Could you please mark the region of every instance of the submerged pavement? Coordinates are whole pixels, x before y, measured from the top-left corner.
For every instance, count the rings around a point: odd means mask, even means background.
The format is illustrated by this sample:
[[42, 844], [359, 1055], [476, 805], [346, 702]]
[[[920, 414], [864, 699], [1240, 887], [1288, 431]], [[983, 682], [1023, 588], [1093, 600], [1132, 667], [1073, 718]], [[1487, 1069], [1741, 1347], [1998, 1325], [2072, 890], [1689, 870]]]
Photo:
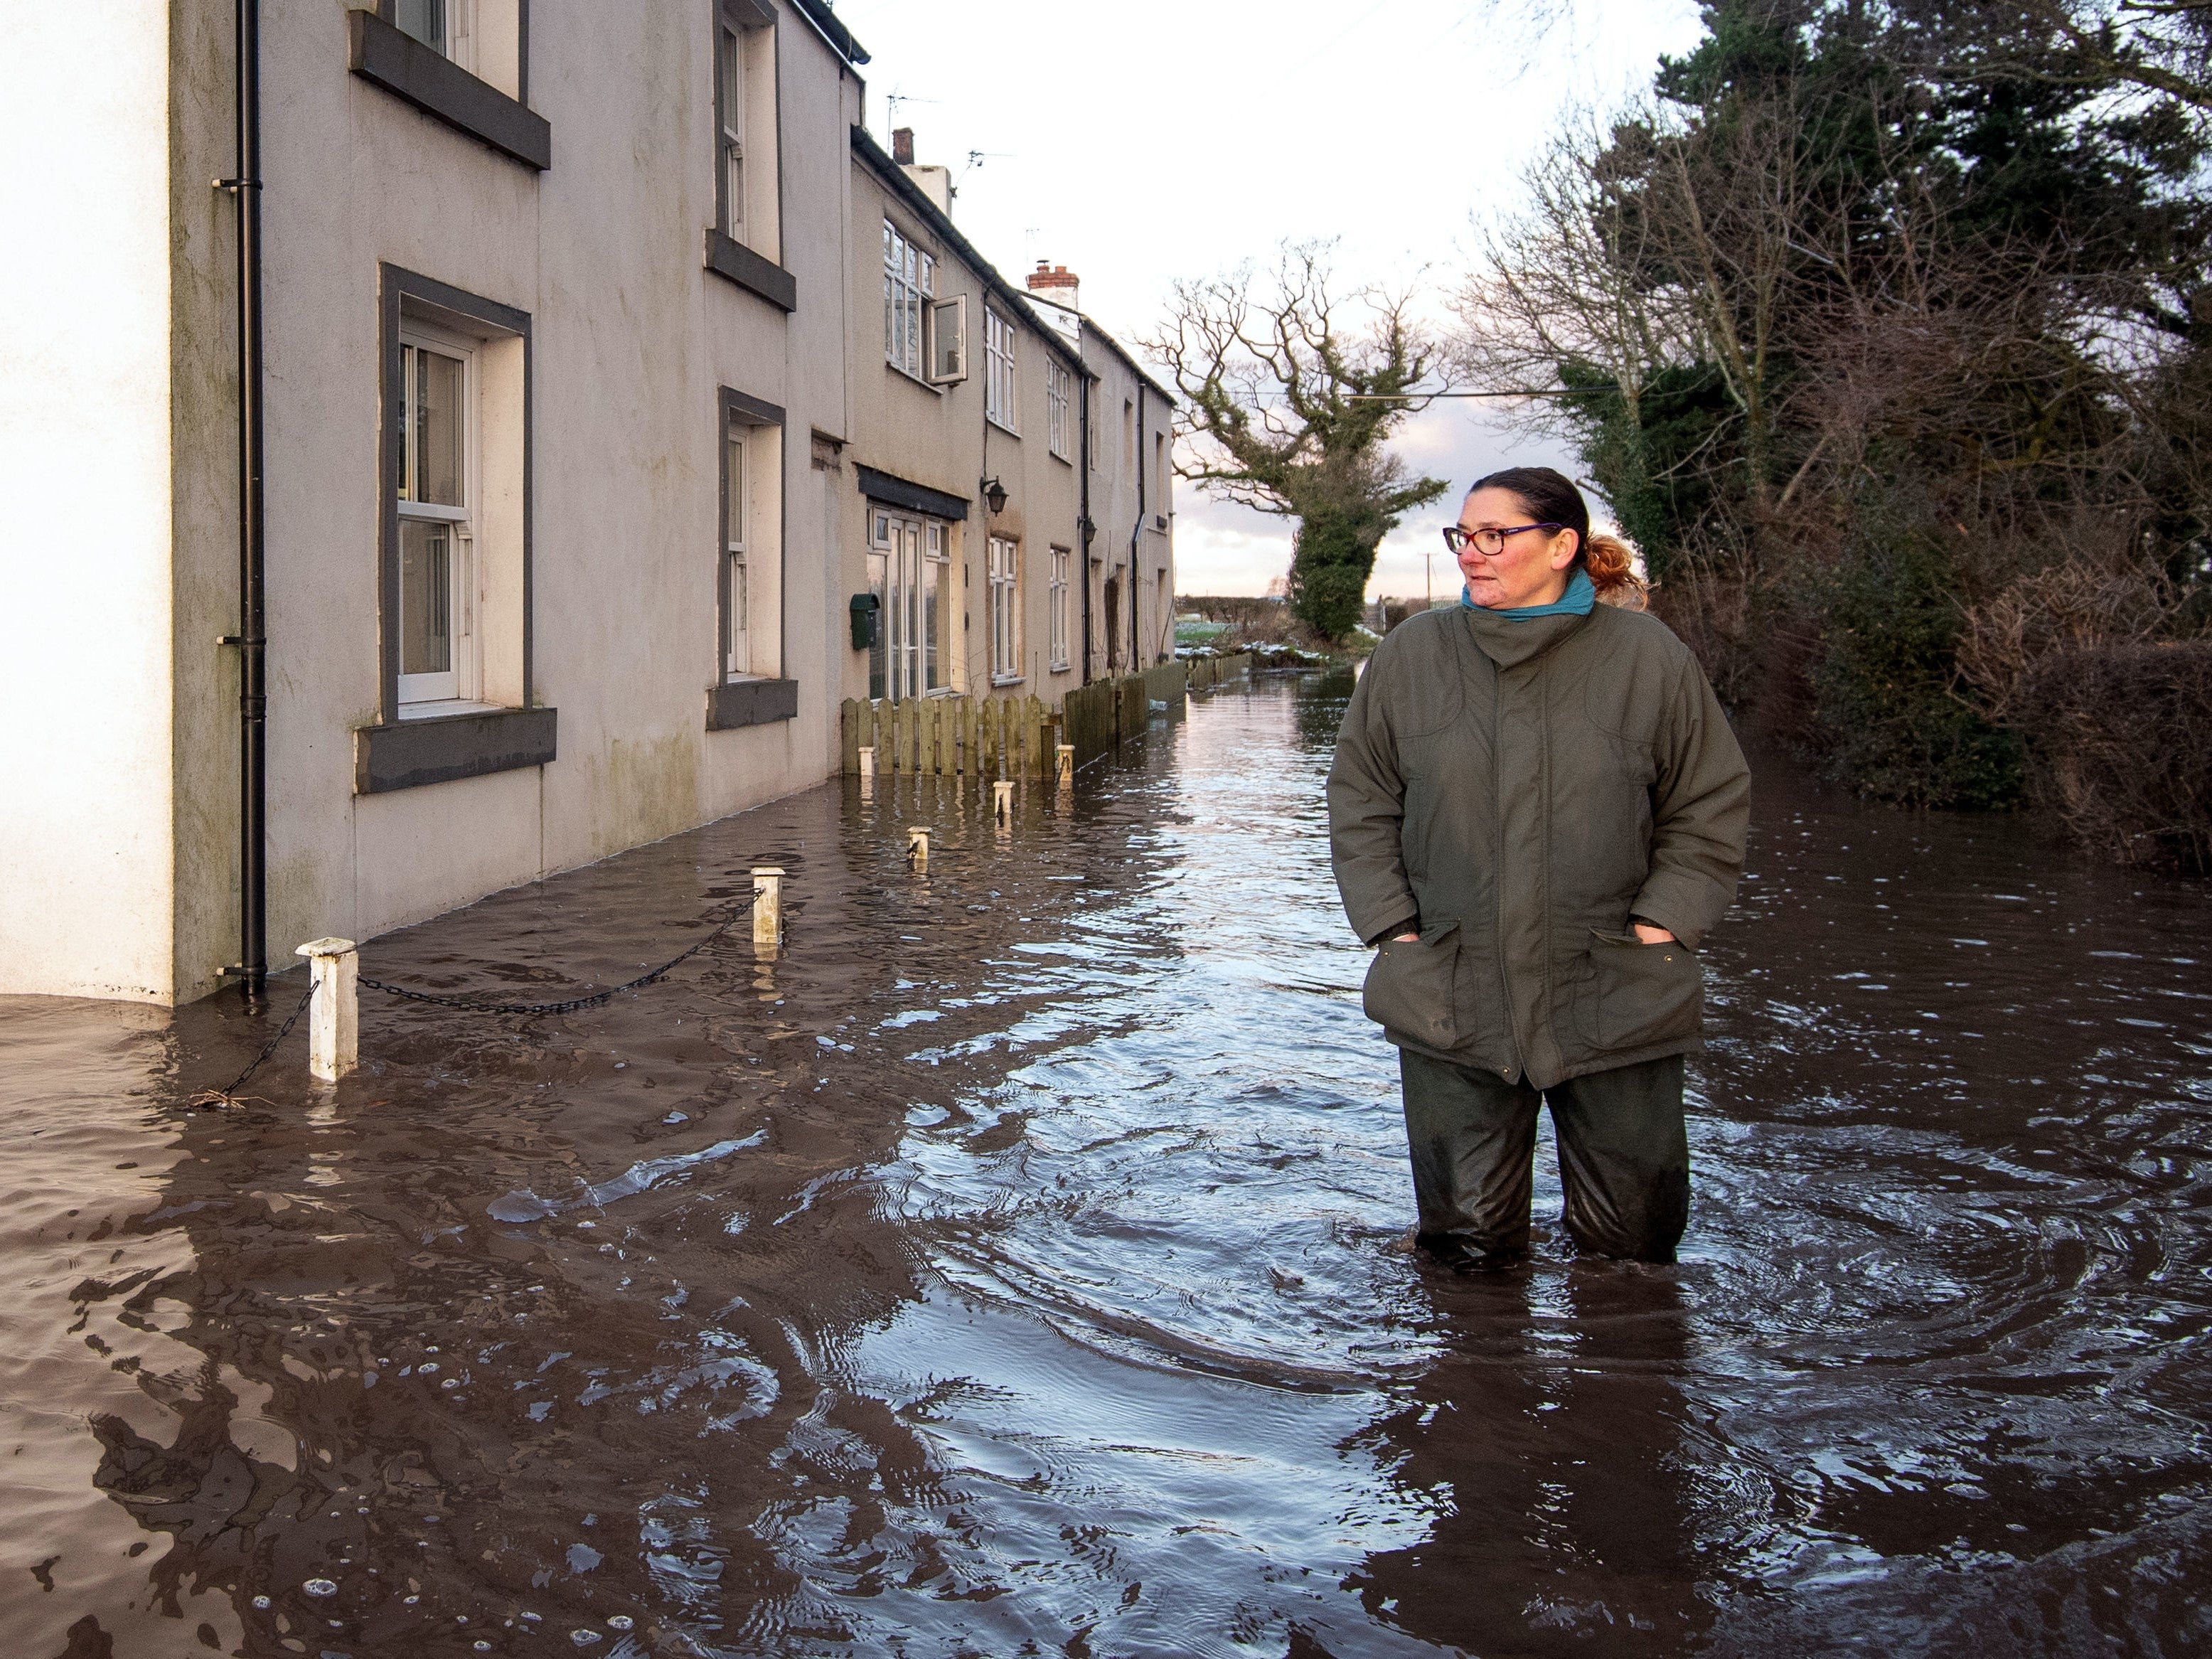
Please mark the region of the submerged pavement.
[[[309, 1083], [298, 1031], [230, 1111], [185, 1103], [251, 1059], [298, 994], [275, 988], [275, 1016], [0, 999], [0, 1626], [25, 1656], [623, 1654], [1376, 1655], [1608, 1652], [2164, 1653], [2205, 1643], [2212, 1279], [2212, 895], [2203, 884], [2090, 867], [2013, 822], [1864, 808], [1761, 764], [1749, 880], [1708, 951], [1713, 1050], [1692, 1065], [1693, 1217], [1677, 1269], [1575, 1261], [1559, 1230], [1548, 1128], [1538, 1158], [1539, 1255], [1523, 1273], [1467, 1281], [1404, 1251], [1411, 1206], [1391, 1054], [1358, 1012], [1365, 953], [1346, 938], [1328, 873], [1320, 791], [1348, 676], [1218, 692], [1066, 794], [1026, 784], [1012, 827], [937, 780], [830, 787], [372, 942], [363, 968], [380, 979], [512, 1002], [617, 983], [679, 951], [764, 862], [787, 868], [787, 952], [761, 963], [741, 930], [611, 1006], [551, 1018], [489, 1017], [362, 995], [362, 1071], [332, 1091]], [[908, 824], [937, 831], [926, 875], [904, 863]]]

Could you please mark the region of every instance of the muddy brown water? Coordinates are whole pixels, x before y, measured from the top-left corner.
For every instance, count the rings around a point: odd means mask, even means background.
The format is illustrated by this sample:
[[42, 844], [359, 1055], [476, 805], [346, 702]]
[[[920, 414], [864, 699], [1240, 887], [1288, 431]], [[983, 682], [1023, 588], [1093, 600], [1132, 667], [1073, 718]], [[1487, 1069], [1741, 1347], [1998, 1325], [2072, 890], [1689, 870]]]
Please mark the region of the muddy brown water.
[[[331, 1091], [310, 1085], [298, 1031], [232, 1111], [190, 1110], [274, 1029], [225, 998], [177, 1013], [73, 1001], [0, 1001], [3, 1513], [0, 1650], [12, 1655], [1140, 1655], [2175, 1653], [2210, 1644], [2207, 1606], [2212, 896], [2203, 885], [2088, 867], [2013, 823], [1863, 808], [1762, 763], [1750, 879], [1708, 953], [1715, 1041], [1692, 1070], [1693, 1221], [1674, 1270], [1574, 1261], [1559, 1232], [1549, 1138], [1540, 1150], [1538, 1257], [1522, 1273], [1465, 1281], [1404, 1252], [1410, 1202], [1391, 1060], [1357, 1006], [1364, 954], [1346, 939], [1327, 872], [1319, 786], [1349, 680], [1307, 678], [1216, 695], [1066, 795], [1028, 787], [1006, 833], [957, 789], [830, 787], [373, 942], [376, 976], [514, 1000], [618, 981], [681, 948], [763, 862], [789, 870], [790, 950], [761, 963], [742, 931], [605, 1009], [526, 1020], [363, 999], [363, 1071]], [[912, 823], [938, 831], [926, 877], [902, 860]]]

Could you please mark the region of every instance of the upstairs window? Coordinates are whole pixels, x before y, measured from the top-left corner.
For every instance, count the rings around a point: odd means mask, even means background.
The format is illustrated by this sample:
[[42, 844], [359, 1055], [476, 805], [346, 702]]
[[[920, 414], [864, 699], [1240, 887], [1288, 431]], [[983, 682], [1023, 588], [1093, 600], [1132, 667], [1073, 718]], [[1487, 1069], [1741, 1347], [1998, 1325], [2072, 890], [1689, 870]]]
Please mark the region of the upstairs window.
[[1072, 374], [1059, 361], [1048, 359], [1047, 368], [1048, 444], [1051, 453], [1064, 459], [1071, 459], [1071, 400]]
[[716, 232], [772, 261], [781, 263], [777, 182], [776, 39], [773, 12], [751, 0], [715, 0], [714, 70]]
[[718, 27], [720, 39], [718, 90], [722, 232], [734, 240], [745, 241], [746, 194], [744, 125], [746, 66], [745, 33], [724, 18]]
[[925, 368], [923, 316], [927, 302], [934, 296], [936, 262], [933, 256], [916, 246], [888, 218], [884, 224], [884, 340], [887, 362], [904, 373], [921, 380]]
[[985, 308], [987, 355], [986, 416], [991, 422], [1011, 432], [1017, 430], [1015, 394], [1015, 337], [1012, 325], [987, 305]]

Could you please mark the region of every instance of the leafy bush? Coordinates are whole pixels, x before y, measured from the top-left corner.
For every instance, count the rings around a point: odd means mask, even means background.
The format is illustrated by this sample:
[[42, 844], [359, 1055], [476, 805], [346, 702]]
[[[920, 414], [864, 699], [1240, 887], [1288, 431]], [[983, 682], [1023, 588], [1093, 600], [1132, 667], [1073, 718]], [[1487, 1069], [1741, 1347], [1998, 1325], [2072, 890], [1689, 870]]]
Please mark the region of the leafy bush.
[[1858, 537], [1837, 565], [1814, 578], [1813, 608], [1820, 620], [1817, 651], [1808, 672], [1813, 696], [1811, 738], [1832, 775], [1877, 798], [1928, 806], [1989, 808], [2014, 805], [2023, 793], [2021, 744], [2013, 733], [1996, 726], [1954, 693], [1955, 651], [1963, 614], [1954, 590], [1958, 563], [1926, 533], [1903, 531]]

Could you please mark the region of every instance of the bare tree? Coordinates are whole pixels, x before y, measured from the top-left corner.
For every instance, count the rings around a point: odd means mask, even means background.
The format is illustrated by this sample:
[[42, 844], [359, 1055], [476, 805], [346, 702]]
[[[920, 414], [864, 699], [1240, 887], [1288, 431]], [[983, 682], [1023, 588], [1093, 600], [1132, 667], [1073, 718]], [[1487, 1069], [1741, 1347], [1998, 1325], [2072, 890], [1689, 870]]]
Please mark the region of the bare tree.
[[1361, 288], [1346, 297], [1332, 291], [1328, 244], [1286, 245], [1264, 276], [1248, 264], [1222, 277], [1176, 283], [1164, 325], [1145, 347], [1170, 370], [1183, 403], [1176, 452], [1176, 474], [1219, 498], [1298, 521], [1288, 590], [1294, 613], [1328, 639], [1341, 638], [1356, 623], [1379, 543], [1405, 513], [1443, 494], [1446, 481], [1413, 476], [1384, 447], [1392, 430], [1426, 401], [1418, 393], [1438, 366], [1438, 355], [1413, 320], [1412, 292]]

